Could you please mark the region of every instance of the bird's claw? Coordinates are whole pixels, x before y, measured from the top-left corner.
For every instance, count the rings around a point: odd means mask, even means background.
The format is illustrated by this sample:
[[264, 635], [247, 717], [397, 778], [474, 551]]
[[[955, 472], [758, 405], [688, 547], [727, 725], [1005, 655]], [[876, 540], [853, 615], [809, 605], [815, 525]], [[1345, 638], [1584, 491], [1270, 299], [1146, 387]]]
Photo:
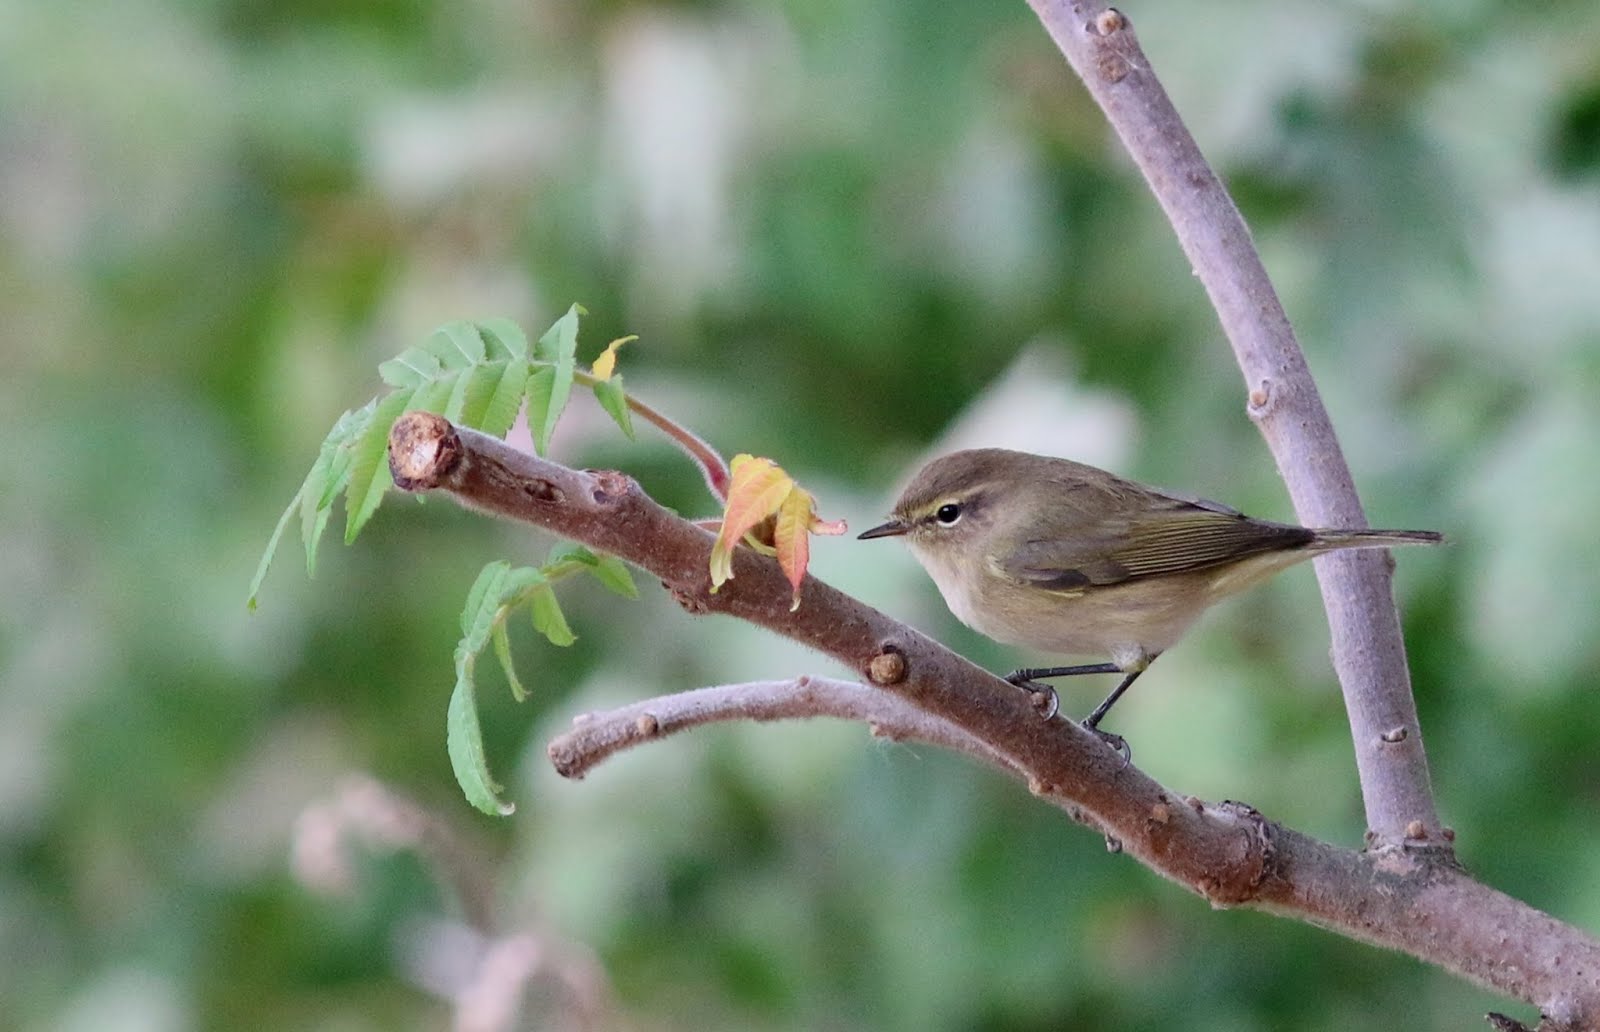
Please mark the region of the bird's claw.
[[1120, 755], [1122, 759], [1122, 768], [1126, 768], [1131, 762], [1131, 749], [1123, 736], [1102, 730], [1096, 726], [1085, 721], [1080, 725], [1094, 735]]
[[1059, 711], [1059, 698], [1057, 692], [1049, 686], [1033, 680], [1019, 680], [1011, 682], [1030, 694], [1032, 703], [1043, 720], [1050, 721]]

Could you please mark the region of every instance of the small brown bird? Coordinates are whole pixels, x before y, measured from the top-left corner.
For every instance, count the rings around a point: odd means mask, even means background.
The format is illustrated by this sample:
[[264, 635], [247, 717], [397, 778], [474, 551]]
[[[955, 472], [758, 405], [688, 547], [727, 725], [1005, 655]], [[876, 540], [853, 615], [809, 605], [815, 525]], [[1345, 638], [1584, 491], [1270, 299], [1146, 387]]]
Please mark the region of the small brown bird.
[[955, 451], [930, 462], [915, 475], [896, 503], [890, 521], [859, 534], [861, 540], [900, 535], [936, 583], [951, 611], [968, 626], [998, 641], [1058, 653], [1108, 656], [1110, 663], [1016, 670], [1006, 679], [1035, 693], [1047, 715], [1055, 714], [1056, 693], [1037, 679], [1088, 673], [1123, 673], [1120, 684], [1082, 723], [1122, 749], [1121, 738], [1097, 730], [1108, 710], [1158, 655], [1174, 644], [1207, 608], [1289, 566], [1333, 550], [1439, 543], [1443, 535], [1429, 531], [1308, 528], [1254, 519], [1222, 504], [1161, 491], [1073, 461], [999, 449]]

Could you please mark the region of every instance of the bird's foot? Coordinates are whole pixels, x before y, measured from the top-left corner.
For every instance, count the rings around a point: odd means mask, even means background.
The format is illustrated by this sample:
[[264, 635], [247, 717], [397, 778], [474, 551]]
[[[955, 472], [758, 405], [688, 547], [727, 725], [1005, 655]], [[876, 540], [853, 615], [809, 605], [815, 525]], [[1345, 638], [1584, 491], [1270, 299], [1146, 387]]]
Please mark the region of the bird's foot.
[[1131, 762], [1131, 749], [1123, 736], [1110, 732], [1102, 730], [1087, 720], [1080, 723], [1083, 728], [1091, 733], [1120, 755], [1122, 759], [1122, 768], [1126, 768]]
[[1032, 704], [1043, 720], [1049, 721], [1056, 715], [1059, 709], [1059, 698], [1057, 692], [1050, 686], [1028, 679], [1011, 680], [1006, 678], [1013, 684], [1030, 694]]

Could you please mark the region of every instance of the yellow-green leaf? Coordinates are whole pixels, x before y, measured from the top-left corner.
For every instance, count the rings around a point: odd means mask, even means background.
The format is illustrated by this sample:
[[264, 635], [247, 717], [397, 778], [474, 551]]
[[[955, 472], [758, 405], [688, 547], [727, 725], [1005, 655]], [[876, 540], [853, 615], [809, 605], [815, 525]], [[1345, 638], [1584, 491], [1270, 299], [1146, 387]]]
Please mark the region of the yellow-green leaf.
[[611, 341], [594, 362], [592, 368], [592, 375], [598, 380], [604, 382], [610, 379], [615, 371], [617, 350], [623, 345], [638, 339], [637, 335], [628, 335]]

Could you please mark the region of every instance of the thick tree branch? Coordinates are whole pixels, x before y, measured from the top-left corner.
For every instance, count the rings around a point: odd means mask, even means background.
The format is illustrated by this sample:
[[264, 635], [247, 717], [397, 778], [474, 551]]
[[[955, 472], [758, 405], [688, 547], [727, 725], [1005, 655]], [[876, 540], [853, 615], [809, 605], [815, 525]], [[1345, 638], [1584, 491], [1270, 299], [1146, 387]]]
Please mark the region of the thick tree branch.
[[[1240, 803], [1208, 804], [1167, 791], [1078, 725], [1060, 719], [1042, 720], [1025, 695], [924, 636], [812, 577], [804, 580], [800, 610], [789, 610], [790, 588], [776, 562], [741, 547], [734, 556], [735, 578], [712, 595], [709, 580], [710, 534], [657, 505], [629, 477], [615, 471], [579, 472], [542, 460], [432, 414], [412, 411], [396, 422], [390, 437], [390, 461], [397, 485], [408, 491], [443, 490], [468, 507], [529, 523], [614, 554], [652, 573], [689, 612], [729, 614], [782, 634], [846, 663], [875, 686], [983, 744], [985, 758], [1023, 779], [1031, 791], [1077, 817], [1100, 827], [1128, 853], [1219, 906], [1248, 905], [1296, 917], [1357, 939], [1397, 949], [1541, 1008], [1556, 1029], [1600, 1026], [1600, 941], [1473, 880], [1435, 854], [1392, 850], [1361, 853], [1328, 845], [1281, 827]], [[858, 716], [840, 700], [819, 692], [807, 706], [818, 715], [839, 704], [838, 716]], [[655, 700], [627, 718], [600, 719], [597, 728], [630, 721], [638, 734], [642, 715], [673, 704]], [[716, 715], [761, 718], [754, 701], [750, 712]]]
[[[1149, 183], [1216, 310], [1246, 380], [1249, 411], [1269, 445], [1302, 523], [1324, 527], [1365, 527], [1367, 523], [1336, 436], [1288, 320], [1256, 252], [1245, 223], [1168, 98], [1125, 16], [1101, 3], [1064, 0], [1028, 0], [1048, 32], [1101, 108]], [[1386, 553], [1350, 551], [1319, 557], [1315, 562], [1331, 630], [1333, 661], [1341, 683], [1351, 727], [1372, 844], [1451, 849], [1436, 812], [1391, 583], [1391, 563]]]

